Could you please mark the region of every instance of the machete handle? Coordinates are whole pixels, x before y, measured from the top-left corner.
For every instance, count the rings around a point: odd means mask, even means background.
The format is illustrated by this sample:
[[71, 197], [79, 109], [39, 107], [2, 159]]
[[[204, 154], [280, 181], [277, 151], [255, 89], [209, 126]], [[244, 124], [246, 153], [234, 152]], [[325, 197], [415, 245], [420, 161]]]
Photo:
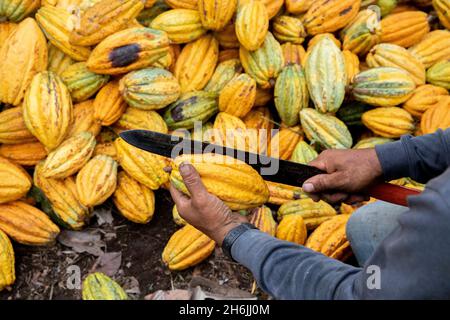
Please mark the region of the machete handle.
[[421, 192], [417, 190], [404, 187], [388, 183], [379, 183], [368, 188], [366, 194], [376, 199], [395, 204], [407, 207], [407, 197], [412, 196], [419, 195]]

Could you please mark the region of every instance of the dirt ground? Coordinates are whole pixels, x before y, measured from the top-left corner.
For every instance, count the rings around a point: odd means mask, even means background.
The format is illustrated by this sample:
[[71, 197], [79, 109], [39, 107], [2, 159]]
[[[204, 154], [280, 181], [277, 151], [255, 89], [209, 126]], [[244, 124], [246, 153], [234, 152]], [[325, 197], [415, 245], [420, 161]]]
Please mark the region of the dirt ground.
[[[210, 258], [196, 267], [180, 272], [170, 272], [164, 265], [161, 258], [161, 254], [169, 238], [178, 228], [172, 220], [171, 212], [173, 203], [168, 192], [164, 190], [156, 191], [156, 205], [155, 214], [152, 221], [146, 225], [140, 225], [132, 223], [122, 218], [112, 209], [112, 224], [102, 223], [102, 219], [94, 217], [89, 227], [85, 231], [98, 235], [99, 243], [88, 243], [94, 249], [88, 251], [100, 251], [95, 245], [102, 244], [100, 252], [110, 253], [113, 258], [107, 261], [98, 261], [98, 254], [82, 253], [76, 252], [73, 247], [62, 245], [60, 241], [49, 247], [35, 247], [25, 246], [14, 243], [14, 247], [16, 255], [16, 281], [10, 292], [6, 290], [0, 293], [0, 299], [81, 299], [81, 290], [74, 287], [71, 269], [74, 266], [80, 270], [82, 279], [91, 272], [105, 268], [112, 274], [114, 279], [125, 288], [132, 299], [142, 299], [148, 294], [157, 290], [185, 289], [192, 285], [192, 280], [209, 279], [211, 283], [224, 288], [240, 289], [247, 292], [252, 290], [253, 280], [252, 275], [244, 268], [224, 257], [220, 249], [216, 249]], [[108, 212], [109, 205], [104, 210]], [[257, 289], [255, 294], [260, 295]]]

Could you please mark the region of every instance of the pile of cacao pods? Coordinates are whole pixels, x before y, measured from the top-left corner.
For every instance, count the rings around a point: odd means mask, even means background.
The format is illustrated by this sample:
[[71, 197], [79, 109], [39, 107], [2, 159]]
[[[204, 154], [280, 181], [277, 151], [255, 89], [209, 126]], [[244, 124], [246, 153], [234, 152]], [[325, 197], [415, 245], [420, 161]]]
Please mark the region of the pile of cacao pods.
[[[26, 245], [48, 245], [53, 243], [61, 228], [79, 230], [87, 225], [94, 209], [110, 198], [123, 216], [134, 223], [148, 223], [152, 219], [155, 205], [154, 189], [167, 188], [171, 181], [180, 191], [187, 192], [177, 168], [181, 161], [190, 161], [199, 171], [205, 186], [234, 210], [245, 210], [258, 228], [281, 239], [302, 244], [333, 258], [344, 260], [352, 253], [345, 235], [346, 221], [355, 208], [344, 204], [338, 210], [324, 202], [313, 202], [299, 187], [265, 182], [259, 174], [243, 162], [225, 163], [220, 156], [183, 156], [172, 160], [134, 148], [117, 136], [123, 130], [144, 129], [166, 133], [179, 129], [192, 130], [196, 122], [202, 122], [202, 130], [190, 136], [194, 139], [235, 146], [301, 163], [308, 163], [324, 149], [368, 148], [397, 139], [404, 134], [427, 134], [450, 125], [450, 0], [122, 0], [0, 0], [0, 279], [0, 290], [14, 284], [14, 254], [10, 239]], [[184, 226], [171, 237], [163, 253], [163, 260], [171, 270], [185, 269], [206, 259], [214, 249], [216, 243], [183, 220], [173, 208], [174, 221]], [[251, 129], [266, 129], [265, 144], [254, 144], [246, 134]], [[424, 187], [405, 177], [394, 182], [419, 189]], [[267, 203], [279, 206], [276, 220]], [[231, 145], [225, 140], [231, 130], [234, 139]], [[163, 170], [168, 166], [174, 168], [170, 174]], [[275, 128], [280, 130], [273, 135], [269, 133]]]

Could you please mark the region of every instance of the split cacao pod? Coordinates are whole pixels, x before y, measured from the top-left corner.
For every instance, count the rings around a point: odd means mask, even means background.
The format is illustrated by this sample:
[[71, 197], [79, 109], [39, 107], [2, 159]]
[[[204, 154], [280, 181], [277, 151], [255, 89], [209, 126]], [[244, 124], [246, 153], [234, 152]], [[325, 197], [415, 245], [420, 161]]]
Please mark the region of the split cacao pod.
[[412, 133], [415, 129], [414, 120], [412, 116], [408, 112], [401, 108], [395, 107], [381, 107], [365, 112], [362, 117], [363, 124], [376, 134], [382, 137], [391, 138], [398, 138], [403, 135]]
[[277, 205], [281, 205], [290, 201], [300, 199], [308, 197], [307, 196], [300, 187], [291, 186], [279, 183], [272, 182], [266, 181], [269, 191], [270, 196], [268, 202]]
[[356, 75], [360, 72], [360, 62], [357, 55], [356, 55], [352, 52], [348, 50], [343, 50], [342, 52], [344, 59], [347, 77], [347, 83], [346, 81], [347, 89], [349, 85], [353, 83], [353, 80]]
[[266, 206], [262, 206], [251, 211], [251, 217], [249, 222], [263, 232], [267, 233], [273, 237], [276, 235], [277, 225], [276, 221], [274, 220], [272, 212], [270, 208]]
[[450, 16], [449, 18], [450, 12], [450, 4], [448, 1], [444, 0], [433, 0], [432, 3], [434, 9], [435, 9], [438, 16], [440, 22], [445, 28], [450, 29]]
[[322, 114], [314, 109], [306, 108], [300, 112], [301, 123], [306, 135], [310, 142], [315, 143], [326, 149], [344, 149], [351, 148], [353, 143], [351, 134], [346, 126], [342, 121], [335, 117], [327, 114]]
[[162, 260], [167, 265], [170, 270], [184, 270], [201, 262], [207, 258], [214, 250], [215, 246], [215, 242], [201, 232], [190, 225], [186, 225], [172, 235], [162, 253]]
[[423, 114], [428, 108], [432, 107], [440, 101], [444, 97], [449, 95], [447, 90], [443, 87], [428, 84], [417, 87], [411, 97], [403, 104], [403, 108], [411, 114], [416, 117], [421, 118]]
[[173, 221], [179, 226], [183, 226], [187, 225], [187, 223], [180, 215], [177, 209], [176, 205], [174, 205], [172, 211]]
[[14, 107], [0, 112], [0, 143], [7, 144], [18, 144], [31, 142], [36, 141], [36, 139], [26, 126], [23, 117], [23, 112], [22, 107]]
[[[183, 155], [175, 158], [172, 172], [170, 176], [170, 180], [176, 188], [186, 194], [190, 194], [189, 193], [178, 170], [179, 165], [184, 161], [190, 162], [198, 171], [203, 183], [208, 191], [218, 197], [228, 205], [233, 210], [238, 210], [252, 208], [262, 205], [269, 199], [269, 191], [262, 177], [250, 166], [241, 161], [229, 157], [216, 154], [193, 154], [191, 155]], [[217, 179], [217, 174], [220, 174], [221, 180]]]
[[218, 64], [211, 78], [205, 87], [203, 91], [219, 94], [222, 90], [231, 80], [239, 75], [242, 71], [242, 67], [239, 59], [232, 59], [224, 61]]
[[285, 3], [286, 8], [287, 12], [296, 15], [303, 13], [309, 10], [309, 9], [315, 1], [316, 0], [286, 0]]
[[256, 84], [255, 80], [248, 75], [244, 73], [230, 80], [221, 91], [219, 97], [219, 101], [218, 105], [221, 112], [225, 112], [234, 116], [241, 118], [245, 116], [252, 108], [254, 104], [256, 93]]
[[214, 144], [216, 144], [240, 150], [248, 150], [248, 139], [247, 128], [244, 122], [239, 118], [224, 112], [220, 112], [216, 117], [214, 124], [214, 130], [212, 138]]
[[0, 230], [0, 292], [7, 287], [11, 286], [15, 281], [15, 257], [13, 249], [11, 242], [7, 236], [4, 232]]
[[72, 137], [82, 132], [88, 132], [95, 136], [99, 134], [101, 130], [101, 125], [96, 121], [94, 117], [94, 113], [93, 100], [87, 100], [73, 106], [73, 120], [69, 128], [66, 138]]
[[261, 47], [264, 42], [266, 36], [269, 28], [269, 17], [265, 5], [261, 1], [251, 0], [246, 2], [240, 6], [236, 16], [235, 29], [236, 35], [239, 42], [247, 51], [254, 51]]
[[165, 0], [166, 3], [171, 7], [176, 9], [179, 8], [186, 9], [197, 10], [198, 6], [198, 1], [196, 0]]
[[102, 126], [109, 126], [116, 122], [123, 114], [128, 106], [126, 102], [123, 98], [119, 90], [119, 82], [116, 80], [108, 82], [103, 88], [102, 87], [96, 96], [92, 108], [94, 112], [93, 116], [96, 122]]
[[316, 150], [307, 143], [304, 141], [300, 141], [296, 146], [291, 156], [290, 161], [297, 162], [295, 163], [307, 164], [316, 158], [317, 158], [318, 154]]
[[302, 245], [304, 244], [307, 237], [307, 231], [306, 226], [304, 220], [302, 216], [297, 214], [293, 214], [283, 217], [277, 228], [276, 237], [279, 239], [291, 242]]
[[372, 137], [370, 138], [366, 138], [361, 140], [357, 142], [353, 148], [354, 149], [364, 149], [373, 148], [377, 145], [385, 144], [386, 143], [393, 142], [394, 140], [389, 138], [377, 137]]
[[163, 133], [167, 133], [168, 129], [166, 124], [161, 116], [156, 112], [150, 109], [149, 111], [130, 107], [129, 106], [126, 110], [115, 124], [113, 129], [117, 132], [121, 132], [125, 130], [141, 129], [146, 130], [154, 131]]
[[270, 143], [268, 147], [268, 154], [272, 157], [278, 158], [284, 160], [289, 160], [298, 142], [303, 139], [303, 132], [299, 125], [292, 127], [281, 127], [279, 131], [270, 139]]
[[394, 13], [389, 15], [381, 20], [381, 42], [395, 44], [407, 48], [416, 44], [422, 40], [422, 39], [430, 30], [427, 13], [420, 11], [406, 11], [404, 12]]
[[214, 33], [215, 38], [218, 40], [220, 47], [228, 49], [239, 48], [240, 44], [236, 34], [235, 28], [236, 30], [235, 24], [230, 23], [226, 26], [225, 26], [223, 30]]
[[12, 239], [19, 243], [27, 245], [36, 245], [34, 246], [53, 244], [60, 231], [58, 227], [51, 221], [45, 213], [34, 207], [22, 201], [13, 201], [8, 203], [0, 205], [0, 229], [6, 233]]
[[59, 76], [61, 76], [62, 72], [66, 70], [69, 66], [75, 63], [75, 62], [70, 56], [66, 54], [55, 46], [50, 43], [48, 46], [48, 65], [47, 70], [52, 72], [58, 75]]
[[35, 10], [39, 8], [41, 4], [41, 0], [3, 0], [0, 4], [0, 16], [6, 17], [9, 21], [18, 22], [29, 16], [35, 12]]
[[450, 127], [450, 97], [445, 96], [434, 106], [428, 109], [423, 115], [420, 123], [420, 127], [423, 134], [427, 134], [432, 133], [439, 129], [443, 129], [444, 130]]
[[31, 179], [27, 172], [20, 166], [12, 162], [5, 158], [0, 157], [0, 203], [5, 203], [11, 201], [17, 200], [25, 196], [31, 187]]
[[128, 300], [127, 294], [119, 284], [104, 274], [99, 272], [91, 274], [87, 276], [82, 285], [82, 300]]
[[118, 209], [122, 216], [131, 221], [137, 223], [146, 224], [152, 219], [155, 208], [155, 197], [153, 191], [149, 188], [140, 183], [134, 179], [128, 174], [123, 171], [118, 174], [118, 183], [116, 191], [114, 192], [113, 199], [115, 205]]
[[427, 70], [426, 77], [427, 82], [434, 85], [445, 88], [445, 89], [449, 90], [450, 88], [450, 60], [443, 60], [435, 64]]
[[214, 30], [221, 30], [229, 23], [235, 12], [237, 7], [237, 0], [198, 0], [198, 8], [203, 26], [207, 29]]
[[423, 37], [421, 41], [408, 50], [421, 61], [426, 68], [430, 67], [439, 61], [446, 59], [450, 59], [450, 32], [447, 30], [434, 30]]
[[302, 61], [305, 59], [306, 53], [305, 49], [300, 45], [296, 45], [289, 42], [287, 42], [281, 45], [281, 46], [284, 59], [284, 65], [286, 66], [291, 64], [295, 64], [302, 65]]
[[0, 146], [0, 156], [5, 158], [17, 164], [27, 167], [31, 167], [36, 165], [37, 163], [46, 158], [47, 154], [44, 146], [39, 142], [27, 142], [29, 143], [13, 144], [15, 145], [4, 144]]

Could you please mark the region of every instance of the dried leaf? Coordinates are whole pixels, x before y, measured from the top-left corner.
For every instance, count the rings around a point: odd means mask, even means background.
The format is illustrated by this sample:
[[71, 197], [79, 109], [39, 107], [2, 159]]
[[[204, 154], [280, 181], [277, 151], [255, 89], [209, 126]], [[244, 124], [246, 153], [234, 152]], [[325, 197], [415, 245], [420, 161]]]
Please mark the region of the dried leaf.
[[108, 253], [104, 253], [100, 256], [97, 259], [94, 265], [92, 273], [93, 272], [101, 272], [111, 277], [115, 275], [119, 269], [121, 265], [122, 257], [122, 253], [120, 252], [110, 252]]
[[100, 226], [104, 224], [112, 225], [114, 219], [113, 217], [111, 208], [101, 207], [97, 209], [92, 213], [97, 217], [97, 222]]
[[73, 251], [80, 253], [86, 252], [96, 256], [100, 256], [104, 254], [103, 248], [105, 247], [105, 243], [101, 240], [101, 236], [97, 230], [83, 231], [73, 231], [65, 230], [60, 233], [57, 239], [63, 245], [72, 248]]

